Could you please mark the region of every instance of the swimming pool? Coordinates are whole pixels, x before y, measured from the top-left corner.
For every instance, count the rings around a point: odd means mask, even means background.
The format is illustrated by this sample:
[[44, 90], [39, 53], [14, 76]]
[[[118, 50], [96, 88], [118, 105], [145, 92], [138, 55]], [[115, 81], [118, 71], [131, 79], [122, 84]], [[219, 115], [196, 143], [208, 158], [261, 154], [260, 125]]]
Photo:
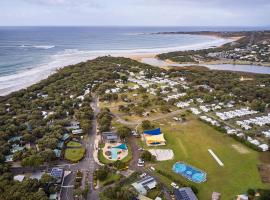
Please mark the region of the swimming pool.
[[119, 149], [117, 148], [112, 148], [110, 149], [111, 153], [111, 159], [113, 160], [117, 160], [118, 159], [118, 155]]
[[205, 182], [206, 180], [206, 173], [200, 170], [195, 168], [195, 167], [189, 165], [182, 162], [178, 162], [173, 165], [173, 170], [174, 172], [183, 176], [189, 180], [194, 182], [197, 183]]

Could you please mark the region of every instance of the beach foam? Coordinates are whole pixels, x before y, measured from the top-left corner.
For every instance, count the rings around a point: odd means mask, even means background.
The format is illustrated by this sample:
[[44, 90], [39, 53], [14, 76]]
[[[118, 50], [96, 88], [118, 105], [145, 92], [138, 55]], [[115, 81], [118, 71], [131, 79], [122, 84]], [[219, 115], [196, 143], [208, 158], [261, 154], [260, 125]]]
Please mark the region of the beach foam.
[[42, 49], [46, 49], [44, 50], [55, 48], [55, 45], [20, 45], [19, 48], [31, 48]]
[[[226, 43], [233, 41], [229, 39], [218, 38], [208, 37], [213, 39], [208, 42], [201, 43], [194, 45], [187, 45], [171, 47], [161, 48], [130, 49], [120, 50], [111, 50], [89, 51], [84, 51], [76, 49], [67, 49], [56, 54], [50, 57], [47, 64], [36, 66], [31, 69], [19, 72], [15, 73], [17, 74], [8, 75], [0, 77], [0, 96], [6, 95], [10, 93], [27, 87], [40, 81], [41, 80], [46, 78], [60, 68], [69, 65], [74, 64], [96, 58], [96, 57], [108, 55], [115, 56], [122, 56], [129, 57], [132, 55], [143, 55], [163, 53], [172, 51], [189, 50], [194, 50], [208, 48], [215, 46], [219, 46]], [[56, 46], [50, 45], [45, 46], [30, 46], [30, 48], [37, 48], [46, 49], [53, 48]], [[22, 48], [29, 48], [27, 45]]]

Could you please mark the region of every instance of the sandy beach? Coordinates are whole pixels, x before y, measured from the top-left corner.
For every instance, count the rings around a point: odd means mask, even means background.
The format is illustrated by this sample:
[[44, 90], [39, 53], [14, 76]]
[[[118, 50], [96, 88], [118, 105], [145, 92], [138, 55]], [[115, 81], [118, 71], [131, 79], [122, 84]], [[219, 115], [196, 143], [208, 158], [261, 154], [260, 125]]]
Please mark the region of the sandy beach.
[[75, 64], [96, 58], [96, 57], [109, 55], [112, 56], [120, 56], [130, 58], [142, 62], [146, 58], [154, 58], [157, 54], [170, 52], [175, 51], [191, 50], [195, 50], [216, 47], [236, 40], [240, 38], [225, 38], [214, 36], [209, 36], [209, 37], [216, 38], [210, 42], [206, 42], [198, 44], [192, 45], [187, 45], [171, 47], [155, 49], [145, 49], [123, 50], [94, 51], [78, 51], [80, 50], [72, 51], [68, 51], [61, 54], [57, 54], [52, 57], [50, 62], [37, 67], [10, 75], [0, 77], [0, 96], [8, 95], [12, 92], [20, 90], [28, 87], [46, 78], [50, 75], [54, 73], [59, 69], [69, 65]]

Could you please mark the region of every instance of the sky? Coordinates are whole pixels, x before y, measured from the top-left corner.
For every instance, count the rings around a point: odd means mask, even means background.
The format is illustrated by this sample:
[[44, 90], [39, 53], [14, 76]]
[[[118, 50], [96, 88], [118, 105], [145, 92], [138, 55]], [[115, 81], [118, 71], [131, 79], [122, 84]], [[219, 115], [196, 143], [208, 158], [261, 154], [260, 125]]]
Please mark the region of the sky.
[[79, 26], [105, 26], [109, 25], [130, 26], [270, 26], [270, 0], [0, 0], [0, 26], [46, 26], [50, 25], [57, 26], [70, 26], [74, 25]]

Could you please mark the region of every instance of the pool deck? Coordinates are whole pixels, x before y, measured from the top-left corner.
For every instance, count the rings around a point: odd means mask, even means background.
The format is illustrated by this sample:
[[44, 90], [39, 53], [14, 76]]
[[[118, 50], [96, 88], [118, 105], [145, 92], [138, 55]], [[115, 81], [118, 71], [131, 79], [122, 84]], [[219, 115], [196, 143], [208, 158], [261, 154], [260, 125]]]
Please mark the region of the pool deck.
[[219, 165], [223, 167], [225, 165], [223, 163], [216, 155], [211, 149], [208, 149], [208, 151], [211, 155], [217, 162]]
[[111, 155], [106, 155], [107, 150], [108, 151], [111, 151], [111, 148], [119, 146], [119, 145], [123, 143], [114, 143], [116, 144], [105, 143], [105, 145], [102, 151], [103, 152], [103, 156], [107, 159], [111, 161], [121, 160], [125, 158], [128, 154], [128, 150], [116, 149], [113, 150], [119, 152], [117, 155], [117, 158], [115, 159], [113, 159]]

